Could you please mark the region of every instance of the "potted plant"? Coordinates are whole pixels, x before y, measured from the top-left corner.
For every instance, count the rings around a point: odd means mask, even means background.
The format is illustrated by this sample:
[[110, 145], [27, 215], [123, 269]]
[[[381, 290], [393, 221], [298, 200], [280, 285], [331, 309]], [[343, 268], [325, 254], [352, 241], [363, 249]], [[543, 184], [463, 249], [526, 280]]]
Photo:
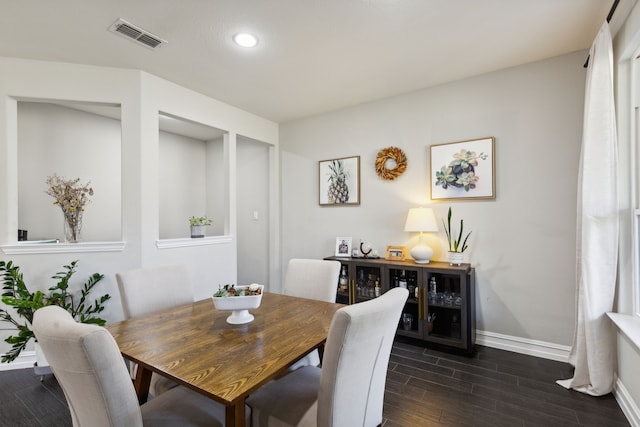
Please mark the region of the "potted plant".
[[205, 216], [199, 217], [192, 216], [189, 219], [191, 230], [191, 238], [203, 238], [205, 235], [205, 227], [212, 225], [212, 220]]
[[471, 231], [467, 233], [463, 240], [464, 223], [462, 219], [460, 221], [460, 227], [457, 239], [454, 236], [451, 228], [452, 210], [449, 206], [447, 219], [447, 223], [443, 222], [446, 235], [448, 240], [449, 250], [449, 261], [450, 265], [460, 265], [463, 260], [463, 253], [467, 248], [467, 241], [471, 233]]
[[[102, 326], [107, 322], [96, 315], [104, 310], [104, 303], [110, 299], [110, 295], [106, 294], [91, 302], [88, 297], [93, 287], [105, 276], [97, 273], [92, 274], [81, 288], [79, 299], [69, 292], [69, 281], [76, 270], [77, 260], [63, 267], [64, 271], [56, 273], [52, 278], [58, 280], [56, 284], [48, 289], [47, 293], [40, 291], [30, 292], [26, 285], [19, 267], [11, 262], [0, 261], [0, 273], [3, 285], [2, 301], [6, 306], [13, 307], [11, 313], [5, 308], [0, 309], [0, 321], [4, 321], [13, 325], [12, 329], [17, 329], [18, 334], [7, 337], [4, 341], [12, 345], [12, 349], [3, 355], [0, 361], [8, 363], [16, 359], [32, 338], [35, 340], [35, 336], [32, 330], [32, 322], [35, 311], [42, 307], [50, 305], [57, 305], [65, 309], [79, 322], [97, 324]], [[24, 323], [11, 315], [15, 312], [20, 317], [24, 318]]]

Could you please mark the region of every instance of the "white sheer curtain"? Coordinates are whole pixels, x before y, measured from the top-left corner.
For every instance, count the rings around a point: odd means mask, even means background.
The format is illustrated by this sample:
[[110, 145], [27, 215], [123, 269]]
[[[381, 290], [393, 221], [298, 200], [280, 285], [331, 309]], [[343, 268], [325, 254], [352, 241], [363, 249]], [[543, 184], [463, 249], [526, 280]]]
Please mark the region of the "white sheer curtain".
[[589, 52], [589, 67], [587, 73], [582, 146], [578, 184], [577, 227], [577, 267], [576, 322], [574, 339], [569, 361], [575, 366], [574, 378], [557, 381], [560, 385], [593, 395], [608, 394], [614, 386], [616, 352], [615, 333], [605, 313], [613, 309], [617, 269], [618, 244], [617, 147], [613, 84], [613, 57], [611, 37], [608, 23], [604, 22]]

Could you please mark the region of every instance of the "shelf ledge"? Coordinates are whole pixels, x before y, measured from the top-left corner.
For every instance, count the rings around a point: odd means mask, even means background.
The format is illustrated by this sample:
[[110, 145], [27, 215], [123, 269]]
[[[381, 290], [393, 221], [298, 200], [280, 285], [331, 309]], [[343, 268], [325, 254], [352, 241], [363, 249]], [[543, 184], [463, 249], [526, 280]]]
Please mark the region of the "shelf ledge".
[[159, 249], [165, 249], [183, 247], [203, 246], [208, 245], [227, 244], [232, 242], [232, 238], [228, 234], [223, 236], [210, 236], [202, 238], [188, 238], [166, 239], [161, 239], [156, 241], [156, 247]]
[[36, 243], [22, 242], [10, 245], [4, 245], [0, 247], [4, 253], [8, 255], [29, 254], [73, 253], [98, 252], [122, 252], [127, 244], [123, 241], [118, 242], [91, 242], [69, 243]]
[[609, 312], [608, 311], [607, 315], [613, 322], [618, 329], [634, 344], [637, 349], [640, 349], [640, 317], [633, 315]]

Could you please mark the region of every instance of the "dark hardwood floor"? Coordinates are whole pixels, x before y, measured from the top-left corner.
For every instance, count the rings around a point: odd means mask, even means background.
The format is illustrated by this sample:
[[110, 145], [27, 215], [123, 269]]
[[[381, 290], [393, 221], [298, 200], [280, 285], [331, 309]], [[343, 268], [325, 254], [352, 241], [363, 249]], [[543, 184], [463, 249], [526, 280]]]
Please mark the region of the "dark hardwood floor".
[[[442, 352], [405, 342], [397, 342], [392, 351], [387, 382], [384, 411], [384, 427], [453, 426], [557, 427], [585, 426], [612, 427], [629, 425], [613, 396], [593, 397], [565, 389], [555, 384], [556, 379], [570, 378], [572, 368], [567, 364], [479, 346], [473, 358]], [[72, 425], [64, 396], [54, 377], [48, 374], [42, 383], [32, 369], [0, 371], [0, 427], [27, 426], [66, 427]]]
[[396, 342], [391, 355], [386, 389], [384, 411], [384, 427], [451, 426], [559, 427], [586, 426], [610, 427], [630, 425], [612, 395], [594, 397], [566, 389], [556, 384], [555, 380], [571, 378], [573, 368], [568, 364], [476, 345], [476, 354], [471, 357], [446, 353], [405, 343]]
[[33, 369], [20, 369], [22, 370], [0, 371], [0, 378], [0, 426], [5, 427], [45, 427], [70, 427], [72, 423], [68, 407], [63, 393], [53, 375], [46, 375], [43, 382], [40, 382], [40, 376], [35, 375]]

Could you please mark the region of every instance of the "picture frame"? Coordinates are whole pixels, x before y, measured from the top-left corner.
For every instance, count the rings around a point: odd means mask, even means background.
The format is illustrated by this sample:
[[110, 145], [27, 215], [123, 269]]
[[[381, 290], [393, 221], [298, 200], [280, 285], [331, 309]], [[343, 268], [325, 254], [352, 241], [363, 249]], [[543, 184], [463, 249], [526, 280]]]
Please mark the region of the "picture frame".
[[431, 200], [461, 200], [496, 199], [495, 183], [495, 137], [486, 137], [478, 139], [431, 145], [430, 150], [430, 180]]
[[360, 205], [360, 156], [353, 156], [319, 161], [319, 206], [337, 206]]
[[352, 249], [352, 237], [336, 237], [335, 250], [335, 257], [351, 257]]
[[386, 249], [386, 257], [384, 257], [388, 260], [395, 260], [404, 261], [406, 258], [406, 248], [405, 246], [401, 246], [389, 245]]

